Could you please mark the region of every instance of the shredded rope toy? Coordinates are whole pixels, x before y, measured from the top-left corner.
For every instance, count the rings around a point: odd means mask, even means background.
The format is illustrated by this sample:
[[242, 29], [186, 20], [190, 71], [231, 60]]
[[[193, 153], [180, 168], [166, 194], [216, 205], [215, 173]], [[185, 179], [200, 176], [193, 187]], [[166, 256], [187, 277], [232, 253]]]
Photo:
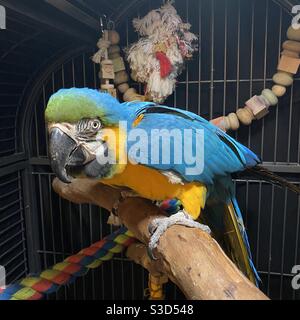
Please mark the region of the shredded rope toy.
[[161, 8], [150, 11], [144, 18], [137, 18], [133, 20], [134, 27], [140, 38], [137, 42], [131, 45], [126, 49], [127, 57], [132, 73], [131, 75], [132, 79], [145, 85], [145, 94], [148, 99], [157, 103], [162, 103], [168, 96], [172, 94], [176, 86], [177, 78], [182, 72], [186, 60], [191, 59], [198, 46], [197, 43], [198, 37], [190, 31], [191, 25], [188, 23], [184, 23], [173, 5], [173, 1], [167, 1]]

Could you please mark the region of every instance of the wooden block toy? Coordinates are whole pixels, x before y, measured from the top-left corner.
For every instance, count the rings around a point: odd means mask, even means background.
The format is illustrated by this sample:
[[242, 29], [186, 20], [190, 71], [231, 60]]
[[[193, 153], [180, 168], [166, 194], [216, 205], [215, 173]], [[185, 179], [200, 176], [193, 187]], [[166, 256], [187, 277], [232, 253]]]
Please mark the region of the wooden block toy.
[[254, 119], [255, 118], [252, 111], [247, 107], [242, 108], [238, 109], [236, 113], [239, 120], [242, 124], [246, 125], [250, 125]]
[[114, 72], [116, 73], [120, 71], [122, 71], [126, 69], [125, 64], [123, 58], [119, 56], [119, 57], [112, 60], [114, 68]]
[[115, 97], [117, 97], [117, 92], [114, 86], [114, 85], [107, 83], [103, 84], [101, 86], [101, 91], [102, 91], [106, 92]]
[[123, 83], [118, 86], [118, 90], [123, 94], [129, 89], [129, 85], [127, 83]]
[[268, 103], [272, 106], [274, 106], [278, 104], [278, 99], [276, 95], [271, 91], [273, 90], [268, 89], [264, 89], [261, 93], [262, 96], [266, 99], [267, 99]]
[[146, 101], [146, 100], [145, 96], [138, 94], [133, 95], [129, 96], [128, 101], [128, 102], [133, 101]]
[[290, 26], [287, 32], [287, 38], [290, 40], [299, 41], [300, 43], [300, 28], [298, 29], [294, 29], [293, 26]]
[[112, 59], [112, 60], [121, 56], [121, 50], [119, 46], [117, 45], [112, 45], [114, 46], [110, 46], [108, 50], [108, 54], [110, 59]]
[[281, 55], [282, 55], [294, 58], [299, 58], [299, 53], [298, 53], [294, 51], [287, 50], [283, 50], [281, 53]]
[[117, 92], [116, 88], [113, 88], [106, 91], [112, 96], [116, 98], [117, 98]]
[[117, 85], [128, 82], [129, 80], [128, 74], [127, 74], [125, 70], [121, 71], [120, 71], [115, 74], [115, 78], [114, 81], [116, 85]]
[[113, 60], [117, 58], [121, 57], [120, 52], [116, 52], [116, 53], [109, 54], [109, 57], [112, 61]]
[[132, 101], [132, 97], [136, 95], [137, 95], [137, 93], [136, 89], [132, 88], [129, 88], [125, 93], [123, 97], [123, 100], [126, 101]]
[[299, 58], [295, 58], [283, 55], [282, 55], [279, 63], [277, 68], [279, 71], [283, 71], [288, 72], [294, 74], [296, 74], [298, 71], [300, 63], [300, 59]]
[[105, 79], [114, 79], [115, 77], [113, 64], [111, 60], [105, 59], [107, 60], [103, 60], [101, 63], [100, 78]]
[[276, 84], [287, 87], [292, 85], [293, 83], [293, 78], [291, 74], [286, 72], [278, 71], [280, 72], [276, 73], [273, 77], [273, 80], [275, 83]]
[[101, 83], [101, 88], [102, 90], [106, 90], [114, 88], [114, 85], [109, 83], [103, 83], [102, 85]]
[[297, 52], [299, 55], [300, 51], [300, 42], [288, 40], [284, 42], [282, 46], [283, 48], [283, 49], [295, 52]]
[[269, 112], [268, 110], [269, 104], [268, 106], [268, 101], [262, 96], [254, 96], [246, 102], [246, 106], [252, 111], [255, 118], [256, 119], [260, 119], [264, 117]]
[[222, 117], [219, 117], [210, 121], [213, 124], [218, 127], [222, 130], [226, 132], [226, 131], [230, 129], [230, 124], [228, 120], [225, 116], [220, 116]]
[[282, 97], [286, 92], [286, 88], [284, 86], [278, 85], [274, 85], [272, 88], [272, 92], [278, 97]]
[[120, 37], [119, 33], [114, 30], [109, 30], [108, 33], [108, 39], [111, 43], [113, 45], [117, 45], [120, 41]]
[[121, 48], [117, 45], [113, 45], [109, 47], [108, 52], [109, 55], [116, 53], [120, 53], [121, 52]]
[[231, 113], [227, 116], [228, 122], [229, 120], [229, 125], [231, 130], [237, 130], [240, 126], [239, 120], [236, 114], [237, 113]]

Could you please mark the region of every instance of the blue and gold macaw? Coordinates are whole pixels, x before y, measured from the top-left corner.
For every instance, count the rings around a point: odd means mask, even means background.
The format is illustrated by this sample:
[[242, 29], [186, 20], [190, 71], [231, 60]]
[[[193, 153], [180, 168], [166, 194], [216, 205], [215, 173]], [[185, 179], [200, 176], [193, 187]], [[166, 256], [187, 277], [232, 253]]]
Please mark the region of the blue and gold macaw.
[[[50, 151], [52, 168], [60, 180], [69, 184], [74, 177], [86, 177], [97, 179], [102, 183], [113, 186], [129, 188], [142, 197], [156, 201], [171, 199], [180, 199], [183, 210], [171, 217], [154, 221], [150, 229], [153, 234], [149, 246], [154, 249], [161, 235], [170, 225], [178, 223], [192, 227], [197, 227], [210, 232], [210, 228], [228, 254], [238, 266], [253, 282], [257, 282], [258, 276], [253, 264], [248, 240], [241, 213], [235, 197], [232, 174], [251, 168], [258, 168], [259, 158], [252, 152], [215, 126], [199, 116], [187, 111], [147, 102], [120, 103], [108, 94], [85, 88], [79, 89], [74, 88], [60, 90], [50, 98], [45, 114], [50, 136]], [[155, 140], [163, 131], [168, 132], [173, 131], [172, 139], [163, 139]], [[134, 138], [139, 133], [145, 139], [138, 144]], [[191, 160], [196, 160], [201, 158], [196, 169]], [[153, 156], [154, 147], [158, 147], [159, 154]], [[170, 157], [164, 157], [165, 150], [170, 150]], [[113, 132], [116, 139], [108, 139]], [[182, 139], [187, 132], [188, 139]]]

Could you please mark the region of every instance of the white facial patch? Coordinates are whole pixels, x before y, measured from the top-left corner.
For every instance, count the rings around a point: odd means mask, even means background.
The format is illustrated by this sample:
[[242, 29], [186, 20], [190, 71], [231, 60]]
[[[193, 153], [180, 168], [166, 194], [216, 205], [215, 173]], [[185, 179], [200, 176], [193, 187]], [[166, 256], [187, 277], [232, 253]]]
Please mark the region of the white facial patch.
[[[50, 124], [48, 127], [49, 133], [51, 129], [57, 128], [60, 130], [76, 142], [77, 142], [78, 146], [82, 148], [82, 149], [85, 154], [86, 159], [84, 163], [85, 164], [90, 162], [97, 158], [97, 154], [99, 156], [99, 160], [104, 161], [105, 146], [104, 146], [102, 141], [101, 140], [102, 135], [101, 130], [99, 132], [96, 137], [95, 141], [91, 141], [87, 142], [84, 138], [77, 135], [76, 124], [62, 123], [57, 123], [53, 124]], [[107, 161], [104, 162], [107, 163]]]

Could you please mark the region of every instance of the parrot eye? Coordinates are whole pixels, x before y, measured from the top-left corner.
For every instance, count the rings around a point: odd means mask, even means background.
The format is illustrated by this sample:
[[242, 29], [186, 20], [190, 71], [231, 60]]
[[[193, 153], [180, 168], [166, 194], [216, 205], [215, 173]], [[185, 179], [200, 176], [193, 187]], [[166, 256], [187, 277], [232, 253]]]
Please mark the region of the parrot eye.
[[100, 120], [96, 119], [98, 120], [93, 120], [91, 124], [91, 127], [95, 130], [100, 129], [101, 128], [101, 124]]
[[101, 129], [102, 125], [101, 121], [98, 119], [82, 119], [77, 125], [77, 132], [79, 136], [88, 136], [96, 134], [99, 129]]

